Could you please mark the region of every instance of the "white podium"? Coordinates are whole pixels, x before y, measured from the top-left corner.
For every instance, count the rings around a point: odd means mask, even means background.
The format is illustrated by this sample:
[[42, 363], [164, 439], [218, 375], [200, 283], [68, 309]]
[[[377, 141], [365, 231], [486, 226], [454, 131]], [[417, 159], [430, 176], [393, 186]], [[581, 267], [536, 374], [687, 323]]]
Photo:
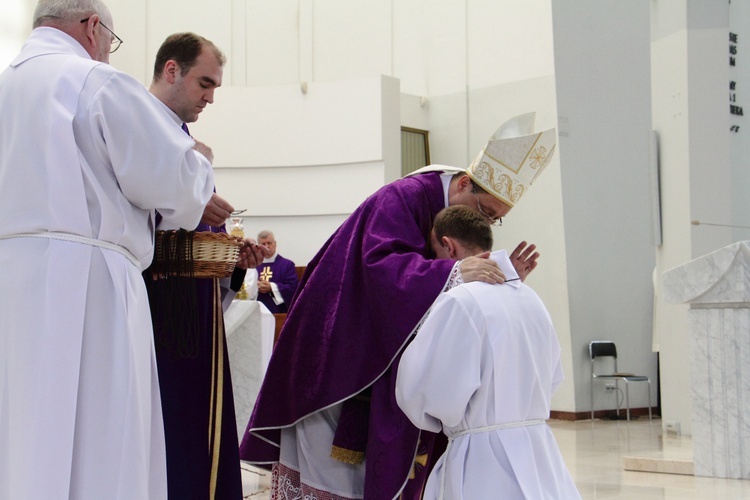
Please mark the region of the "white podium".
[[275, 323], [274, 317], [262, 303], [246, 300], [234, 300], [224, 314], [225, 328], [231, 373], [238, 436], [241, 441], [252, 411], [271, 356], [273, 346]]
[[695, 476], [750, 479], [750, 241], [741, 241], [701, 257], [664, 273], [664, 300], [670, 303], [690, 303], [691, 343], [691, 385], [694, 462]]

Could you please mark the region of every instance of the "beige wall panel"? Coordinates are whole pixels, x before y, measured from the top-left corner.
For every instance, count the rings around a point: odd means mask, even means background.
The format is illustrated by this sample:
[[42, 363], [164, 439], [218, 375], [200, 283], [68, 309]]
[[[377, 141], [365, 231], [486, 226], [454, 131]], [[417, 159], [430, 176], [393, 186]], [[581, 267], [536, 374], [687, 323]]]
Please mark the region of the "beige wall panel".
[[325, 83], [310, 83], [304, 95], [298, 84], [269, 87], [230, 87], [217, 90], [215, 103], [205, 110], [200, 119], [191, 129], [194, 136], [214, 148], [216, 167], [254, 167], [320, 165], [355, 163], [366, 161], [379, 161], [383, 159], [382, 130], [382, 79], [378, 77]]

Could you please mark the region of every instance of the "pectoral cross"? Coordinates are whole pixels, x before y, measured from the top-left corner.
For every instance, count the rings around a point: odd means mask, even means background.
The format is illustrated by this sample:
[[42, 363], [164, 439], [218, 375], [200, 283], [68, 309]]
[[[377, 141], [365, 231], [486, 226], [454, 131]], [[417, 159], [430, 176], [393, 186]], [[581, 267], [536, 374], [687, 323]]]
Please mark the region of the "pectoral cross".
[[265, 267], [262, 271], [260, 275], [260, 279], [264, 281], [271, 281], [273, 274], [273, 272], [270, 267]]

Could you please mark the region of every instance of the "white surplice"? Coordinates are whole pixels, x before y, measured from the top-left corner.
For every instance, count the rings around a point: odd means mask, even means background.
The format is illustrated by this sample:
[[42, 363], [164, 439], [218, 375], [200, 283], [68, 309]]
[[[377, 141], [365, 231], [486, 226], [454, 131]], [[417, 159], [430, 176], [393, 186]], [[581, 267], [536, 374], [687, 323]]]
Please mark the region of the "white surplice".
[[[581, 498], [562, 459], [552, 432], [544, 421], [549, 418], [551, 396], [563, 379], [559, 344], [547, 310], [533, 290], [518, 280], [501, 285], [474, 282], [461, 285], [439, 296], [414, 340], [405, 350], [398, 369], [396, 396], [400, 407], [417, 427], [434, 432], [443, 431], [449, 438], [449, 447], [434, 468], [427, 482], [424, 498], [477, 500], [502, 498], [557, 499]], [[492, 253], [508, 278], [516, 275], [505, 251]]]
[[[154, 208], [181, 227], [195, 228], [214, 187], [209, 161], [191, 149], [194, 143], [157, 104], [141, 83], [108, 65], [93, 61], [77, 41], [55, 28], [35, 28], [11, 66], [0, 75], [0, 298], [0, 499], [166, 499], [166, 471], [163, 428], [148, 300], [141, 272], [152, 260]], [[79, 241], [56, 239], [72, 233]]]

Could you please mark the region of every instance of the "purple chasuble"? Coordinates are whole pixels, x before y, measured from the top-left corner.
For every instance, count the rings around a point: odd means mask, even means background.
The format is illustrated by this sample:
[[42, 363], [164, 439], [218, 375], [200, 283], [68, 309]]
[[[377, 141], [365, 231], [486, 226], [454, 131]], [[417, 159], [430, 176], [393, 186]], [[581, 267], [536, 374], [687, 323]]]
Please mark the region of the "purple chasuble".
[[420, 433], [400, 410], [395, 400], [395, 379], [398, 360], [412, 332], [447, 283], [454, 261], [430, 259], [429, 236], [434, 218], [445, 205], [443, 187], [439, 173], [432, 172], [398, 180], [383, 187], [362, 203], [332, 236], [308, 265], [275, 348], [240, 450], [240, 458], [259, 464], [271, 464], [279, 460], [280, 428], [289, 427], [302, 418], [356, 395], [367, 387], [371, 393], [366, 458], [365, 498], [393, 498], [406, 484], [414, 460]]
[[277, 305], [274, 301], [271, 293], [259, 293], [257, 300], [265, 305], [271, 313], [288, 313], [288, 307], [297, 288], [298, 284], [298, 280], [294, 262], [281, 256], [277, 253], [275, 261], [270, 263], [264, 263], [256, 268], [260, 279], [269, 281], [276, 284], [281, 295], [284, 300], [282, 304]]

